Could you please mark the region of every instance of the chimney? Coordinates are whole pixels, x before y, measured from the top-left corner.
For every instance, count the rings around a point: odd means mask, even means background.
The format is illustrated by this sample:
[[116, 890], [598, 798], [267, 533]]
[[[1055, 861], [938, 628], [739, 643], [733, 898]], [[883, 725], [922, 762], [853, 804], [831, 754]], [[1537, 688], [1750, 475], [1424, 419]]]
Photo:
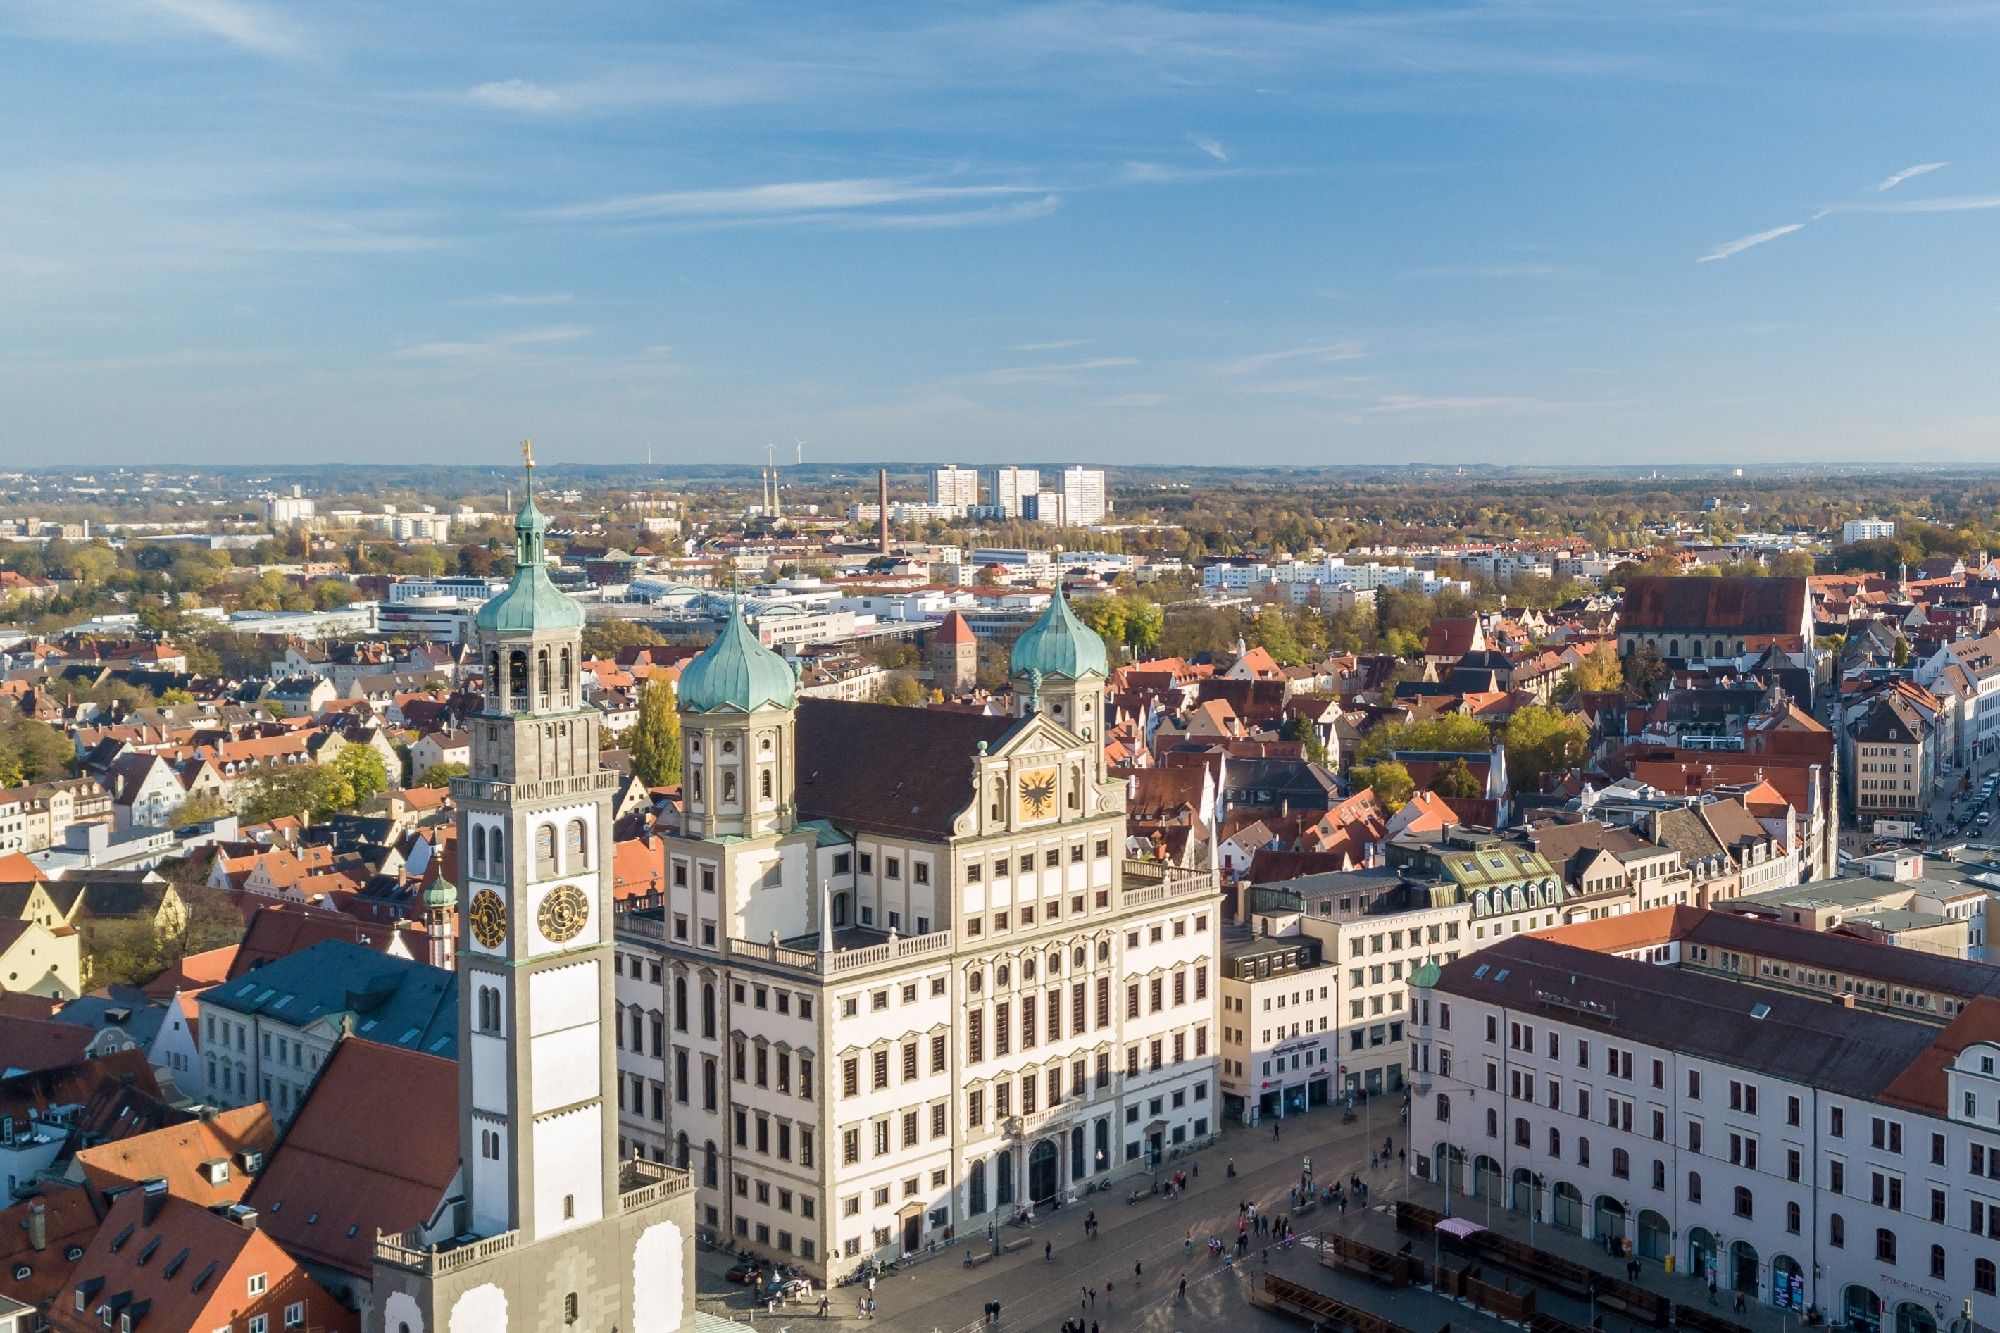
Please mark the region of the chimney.
[[878, 549], [880, 554], [887, 556], [890, 552], [888, 489], [886, 467], [878, 469]]
[[30, 1201], [27, 1220], [27, 1227], [29, 1244], [33, 1250], [40, 1252], [46, 1249], [47, 1235], [46, 1202], [39, 1197]]

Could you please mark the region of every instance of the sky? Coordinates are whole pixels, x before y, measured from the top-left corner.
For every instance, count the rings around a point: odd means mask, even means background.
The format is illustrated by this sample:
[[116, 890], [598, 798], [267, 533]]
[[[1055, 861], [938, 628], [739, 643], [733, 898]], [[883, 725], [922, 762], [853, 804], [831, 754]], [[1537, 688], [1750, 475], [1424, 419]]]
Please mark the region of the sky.
[[1211, 6], [1114, 3], [679, 3], [674, 0], [6, 0], [0, 17], [0, 463], [509, 462], [522, 436], [556, 462], [763, 461], [766, 446], [813, 461], [1193, 463], [2000, 461], [2000, 3], [1971, 0], [1604, 0]]

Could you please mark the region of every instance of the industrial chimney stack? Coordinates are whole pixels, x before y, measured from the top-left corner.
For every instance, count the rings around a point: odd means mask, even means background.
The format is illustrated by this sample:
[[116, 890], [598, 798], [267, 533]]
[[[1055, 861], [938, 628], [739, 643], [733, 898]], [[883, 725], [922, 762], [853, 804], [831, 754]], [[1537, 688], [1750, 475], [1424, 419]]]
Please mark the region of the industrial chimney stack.
[[878, 470], [878, 546], [880, 555], [890, 554], [890, 538], [888, 488], [886, 467]]

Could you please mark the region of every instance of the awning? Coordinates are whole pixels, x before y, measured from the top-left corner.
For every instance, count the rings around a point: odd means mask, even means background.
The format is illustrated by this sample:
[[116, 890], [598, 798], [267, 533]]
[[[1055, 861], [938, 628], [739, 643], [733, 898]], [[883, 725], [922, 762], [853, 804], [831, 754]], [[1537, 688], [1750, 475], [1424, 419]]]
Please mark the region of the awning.
[[1457, 1238], [1463, 1239], [1486, 1229], [1484, 1226], [1462, 1217], [1451, 1217], [1440, 1220], [1436, 1225], [1436, 1230]]

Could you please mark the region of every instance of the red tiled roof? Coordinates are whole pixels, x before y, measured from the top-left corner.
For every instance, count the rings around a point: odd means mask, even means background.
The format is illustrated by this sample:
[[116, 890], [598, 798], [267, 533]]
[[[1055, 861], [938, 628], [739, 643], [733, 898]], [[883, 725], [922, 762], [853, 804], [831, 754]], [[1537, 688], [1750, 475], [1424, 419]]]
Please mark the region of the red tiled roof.
[[1967, 1046], [1980, 1042], [2000, 1044], [2000, 1001], [1986, 995], [1973, 998], [1935, 1039], [1884, 1091], [1882, 1099], [1940, 1117], [1949, 1113], [1947, 1068]]
[[[300, 1258], [366, 1278], [372, 1271], [374, 1234], [406, 1230], [431, 1219], [458, 1169], [458, 1067], [455, 1061], [350, 1037], [339, 1045], [246, 1201], [260, 1212], [263, 1227]], [[383, 1116], [383, 1089], [395, 1088], [395, 1116]]]
[[949, 645], [960, 645], [977, 642], [977, 637], [963, 614], [954, 609], [941, 621], [932, 634], [932, 642]]
[[[0, 1294], [39, 1308], [49, 1305], [67, 1286], [74, 1264], [65, 1256], [71, 1247], [85, 1245], [98, 1228], [98, 1218], [88, 1190], [80, 1187], [49, 1185], [33, 1198], [0, 1211]], [[30, 1216], [40, 1205], [45, 1240], [38, 1250], [29, 1231]], [[15, 1273], [25, 1267], [26, 1275], [18, 1278]]]
[[213, 1184], [201, 1170], [202, 1163], [229, 1158], [244, 1150], [269, 1153], [277, 1134], [267, 1106], [261, 1102], [216, 1113], [213, 1118], [182, 1123], [79, 1150], [74, 1159], [93, 1188], [103, 1192], [157, 1178], [165, 1179], [170, 1193], [204, 1207], [238, 1202], [253, 1182], [237, 1163], [229, 1162], [226, 1180]]

